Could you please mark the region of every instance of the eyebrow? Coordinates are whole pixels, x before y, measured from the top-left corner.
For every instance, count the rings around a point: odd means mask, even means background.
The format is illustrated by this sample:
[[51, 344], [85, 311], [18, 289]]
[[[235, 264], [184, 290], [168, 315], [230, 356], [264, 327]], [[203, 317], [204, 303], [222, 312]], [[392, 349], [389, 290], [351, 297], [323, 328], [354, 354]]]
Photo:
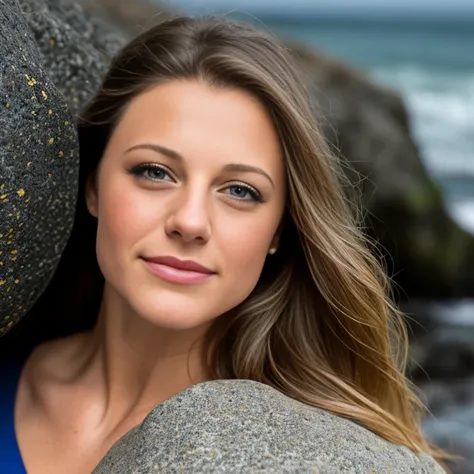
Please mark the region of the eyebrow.
[[153, 144], [140, 144], [130, 148], [126, 150], [126, 153], [139, 149], [146, 149], [151, 150], [166, 156], [172, 159], [179, 160], [183, 160], [183, 158], [180, 154], [175, 151], [165, 147], [159, 145]]
[[[275, 187], [274, 183], [270, 176], [262, 169], [251, 165], [235, 163], [231, 163], [223, 166], [223, 171], [228, 172], [232, 172], [255, 173], [265, 177], [270, 182], [273, 187]], [[163, 146], [155, 144], [140, 144], [130, 148], [126, 150], [126, 154], [127, 153], [134, 150], [141, 149], [145, 149], [153, 151], [168, 157], [172, 159], [177, 160], [183, 161], [183, 157], [177, 152], [173, 150]]]

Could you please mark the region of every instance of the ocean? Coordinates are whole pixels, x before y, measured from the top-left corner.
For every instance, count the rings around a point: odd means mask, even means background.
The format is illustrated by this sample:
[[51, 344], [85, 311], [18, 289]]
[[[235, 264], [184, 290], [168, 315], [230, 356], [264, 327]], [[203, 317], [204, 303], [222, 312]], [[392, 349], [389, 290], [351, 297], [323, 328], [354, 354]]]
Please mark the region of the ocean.
[[379, 81], [392, 87], [402, 94], [410, 115], [414, 137], [421, 151], [422, 157], [428, 170], [444, 191], [446, 205], [453, 218], [465, 229], [474, 233], [474, 20], [457, 20], [427, 19], [423, 20], [357, 19], [307, 19], [258, 16], [258, 19], [274, 32], [299, 40], [327, 53], [347, 61]]

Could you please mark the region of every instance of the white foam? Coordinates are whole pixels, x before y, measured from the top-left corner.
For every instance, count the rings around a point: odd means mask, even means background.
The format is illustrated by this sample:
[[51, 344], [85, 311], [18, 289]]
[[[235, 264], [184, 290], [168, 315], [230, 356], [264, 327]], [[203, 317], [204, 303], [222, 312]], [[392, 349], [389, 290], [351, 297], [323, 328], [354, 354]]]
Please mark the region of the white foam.
[[413, 64], [406, 64], [374, 69], [372, 72], [378, 79], [396, 88], [405, 99], [411, 117], [414, 136], [420, 147], [427, 166], [433, 174], [460, 173], [474, 173], [474, 63], [472, 70], [456, 71], [433, 71], [428, 68]]
[[449, 209], [451, 214], [458, 224], [465, 229], [470, 232], [474, 233], [474, 200], [466, 200], [464, 201], [454, 202], [449, 205]]
[[436, 303], [430, 307], [430, 312], [437, 320], [445, 325], [452, 326], [459, 326], [474, 327], [474, 299], [464, 299], [462, 300], [457, 300], [452, 302]]

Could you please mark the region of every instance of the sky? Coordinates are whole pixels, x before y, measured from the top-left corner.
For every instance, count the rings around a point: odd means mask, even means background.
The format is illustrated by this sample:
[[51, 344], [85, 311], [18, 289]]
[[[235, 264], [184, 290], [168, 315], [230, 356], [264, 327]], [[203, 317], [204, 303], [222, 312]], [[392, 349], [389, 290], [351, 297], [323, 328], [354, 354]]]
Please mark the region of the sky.
[[234, 9], [243, 10], [250, 13], [297, 13], [301, 14], [316, 13], [340, 14], [349, 13], [389, 13], [408, 15], [412, 13], [432, 15], [436, 14], [452, 16], [462, 16], [466, 14], [474, 16], [474, 0], [171, 0], [167, 2], [198, 12], [202, 12], [208, 9], [227, 11]]

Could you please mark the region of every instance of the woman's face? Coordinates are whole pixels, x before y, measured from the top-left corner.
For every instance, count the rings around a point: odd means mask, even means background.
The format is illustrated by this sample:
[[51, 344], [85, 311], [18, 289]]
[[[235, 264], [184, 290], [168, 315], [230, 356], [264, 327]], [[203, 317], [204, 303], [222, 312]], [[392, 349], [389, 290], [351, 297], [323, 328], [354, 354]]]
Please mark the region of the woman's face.
[[86, 197], [89, 211], [98, 218], [97, 251], [99, 264], [111, 292], [137, 314], [159, 326], [177, 329], [188, 329], [204, 325], [242, 302], [255, 287], [270, 248], [278, 246], [278, 230], [285, 204], [285, 175], [282, 154], [276, 132], [264, 107], [252, 96], [240, 90], [215, 88], [200, 82], [175, 81], [159, 85], [137, 97], [131, 102], [110, 139], [100, 165], [96, 187], [89, 180]]

